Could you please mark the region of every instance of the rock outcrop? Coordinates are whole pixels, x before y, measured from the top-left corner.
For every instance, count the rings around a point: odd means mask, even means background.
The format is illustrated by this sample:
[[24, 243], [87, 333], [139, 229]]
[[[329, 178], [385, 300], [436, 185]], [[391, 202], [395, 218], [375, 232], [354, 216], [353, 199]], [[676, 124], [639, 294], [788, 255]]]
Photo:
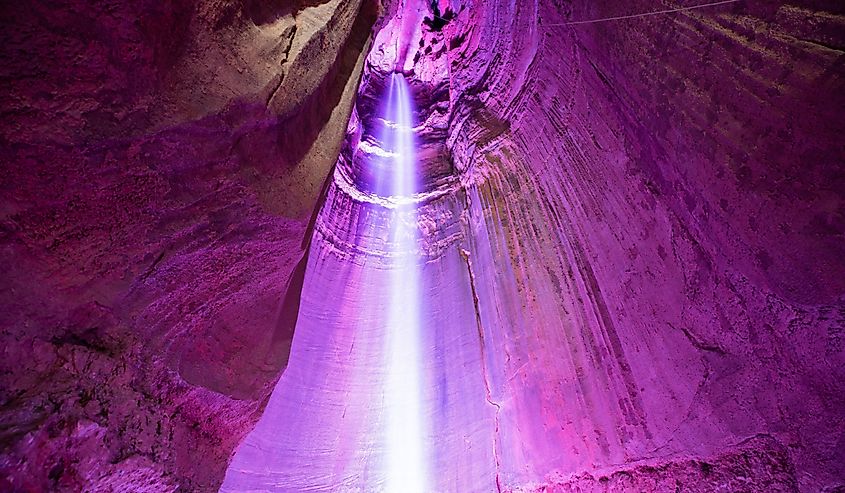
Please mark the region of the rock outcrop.
[[2, 191], [0, 302], [0, 429], [2, 433], [0, 491], [216, 491], [231, 451], [253, 424], [287, 360], [301, 276], [300, 263], [311, 213], [341, 144], [376, 11], [374, 3], [358, 1], [292, 2], [173, 1], [4, 3], [2, 15]]
[[[739, 452], [754, 436], [767, 435], [756, 454], [768, 449], [778, 472], [785, 466], [801, 491], [823, 491], [843, 485], [843, 349], [845, 256], [843, 118], [843, 12], [836, 2], [796, 2], [774, 5], [741, 2], [660, 15], [625, 17], [656, 10], [650, 2], [490, 2], [456, 5], [457, 17], [443, 29], [450, 34], [452, 156], [467, 191], [482, 322], [491, 345], [488, 368], [495, 368], [493, 389], [501, 395], [500, 474], [504, 490], [530, 483], [569, 485], [565, 478], [598, 470], [625, 471], [627, 488], [647, 491], [653, 474], [630, 465], [693, 458], [732, 468], [747, 462]], [[792, 491], [792, 479], [761, 471], [736, 473], [748, 479], [748, 485], [727, 487], [732, 491]], [[678, 473], [678, 488], [691, 491], [724, 489], [724, 477]]]
[[[845, 180], [843, 56], [845, 12], [837, 1], [821, 0], [769, 4], [739, 0], [689, 10], [690, 2], [444, 0], [373, 3], [363, 0], [106, 2], [1, 6], [3, 100], [0, 307], [0, 488], [15, 491], [215, 491], [235, 450], [224, 488], [277, 484], [288, 490], [373, 491], [384, 486], [384, 364], [385, 314], [399, 254], [419, 257], [424, 374], [421, 416], [430, 432], [429, 488], [438, 491], [748, 491], [837, 491], [845, 486], [845, 362], [842, 333], [845, 322]], [[387, 79], [403, 73], [414, 96], [419, 187], [414, 215], [402, 214], [378, 185], [386, 167], [378, 138]], [[397, 219], [418, 227], [416, 248], [398, 253], [388, 226]]]
[[[388, 423], [392, 405], [385, 389], [384, 341], [391, 336], [389, 273], [403, 265], [390, 238], [390, 222], [416, 220], [421, 260], [422, 332], [419, 343], [425, 367], [420, 414], [429, 427], [429, 476], [424, 491], [820, 491], [842, 485], [843, 328], [843, 153], [838, 141], [842, 131], [841, 18], [833, 5], [760, 7], [734, 3], [651, 15], [652, 5], [584, 2], [530, 4], [494, 1], [439, 3], [437, 18], [420, 3], [405, 2], [391, 14], [374, 42], [343, 151], [315, 230], [290, 369], [280, 381], [261, 421], [242, 446], [227, 475], [225, 491], [284, 485], [292, 490], [378, 490], [390, 482]], [[417, 218], [404, 216], [377, 186], [385, 171], [378, 136], [387, 78], [392, 71], [404, 72], [415, 95], [420, 183]]]

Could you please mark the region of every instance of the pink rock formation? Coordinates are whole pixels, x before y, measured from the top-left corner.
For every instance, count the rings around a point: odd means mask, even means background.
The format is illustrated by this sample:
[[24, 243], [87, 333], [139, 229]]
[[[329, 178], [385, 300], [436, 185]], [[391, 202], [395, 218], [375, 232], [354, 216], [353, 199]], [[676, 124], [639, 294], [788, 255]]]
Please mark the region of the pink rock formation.
[[[390, 484], [389, 414], [394, 407], [385, 373], [392, 281], [401, 262], [417, 258], [420, 303], [420, 419], [427, 431], [424, 491], [748, 491], [837, 491], [845, 487], [845, 380], [842, 332], [845, 325], [845, 179], [843, 58], [845, 10], [833, 0], [765, 4], [746, 0], [687, 10], [691, 2], [443, 0], [431, 2], [391, 2], [380, 9], [364, 1], [242, 2], [33, 3], [2, 6], [4, 96], [0, 308], [0, 491], [216, 491], [260, 487], [282, 491], [375, 491]], [[402, 214], [378, 182], [389, 169], [378, 148], [386, 81], [397, 68], [407, 77], [415, 101], [418, 183], [414, 215]], [[415, 247], [399, 248], [389, 232], [398, 219], [417, 229]]]
[[286, 362], [295, 317], [303, 242], [312, 210], [343, 138], [375, 10], [372, 4], [354, 1], [306, 2], [90, 2], [12, 2], [2, 6], [2, 176], [2, 268], [0, 275], [0, 428], [2, 432], [0, 491], [216, 491], [232, 450], [253, 424]]
[[[263, 489], [377, 491], [389, 483], [391, 450], [383, 430], [393, 405], [385, 388], [384, 341], [393, 329], [387, 321], [393, 246], [384, 239], [395, 215], [374, 186], [383, 170], [373, 146], [387, 74], [397, 65], [412, 74], [419, 107], [420, 170], [427, 185], [418, 223], [425, 266], [422, 281], [424, 379], [420, 412], [430, 424], [428, 491], [647, 491], [672, 489], [769, 491], [818, 490], [842, 481], [842, 347], [837, 335], [843, 323], [841, 227], [822, 237], [798, 226], [775, 233], [779, 221], [836, 223], [841, 214], [842, 167], [806, 164], [800, 149], [784, 154], [783, 143], [765, 139], [765, 124], [790, 104], [814, 104], [800, 83], [776, 105], [774, 92], [720, 93], [715, 80], [745, 81], [730, 58], [711, 59], [723, 51], [770, 50], [784, 33], [739, 45], [731, 28], [809, 12], [786, 7], [770, 14], [735, 6], [629, 19], [624, 23], [566, 24], [567, 20], [618, 17], [626, 11], [571, 5], [571, 11], [488, 2], [466, 6], [441, 30], [407, 31], [408, 4], [376, 36], [346, 144], [315, 230], [290, 368], [282, 378], [262, 418], [231, 464], [223, 491]], [[776, 200], [780, 182], [796, 164], [805, 167], [810, 187], [829, 182], [828, 192], [802, 196], [811, 212], [794, 213]], [[830, 113], [828, 129], [806, 128], [806, 139], [841, 166], [836, 140], [842, 119]], [[840, 53], [805, 41], [807, 65], [832, 66]], [[636, 36], [637, 30], [685, 39], [680, 46]], [[828, 84], [826, 95], [838, 94], [839, 79], [821, 76], [806, 83]], [[802, 242], [815, 258], [790, 257], [790, 250]], [[745, 192], [751, 175], [769, 195]], [[413, 38], [407, 53], [396, 33]], [[689, 62], [711, 60], [707, 71]], [[779, 212], [756, 219], [762, 208]], [[765, 63], [787, 62], [770, 56]]]
[[[618, 21], [556, 26], [561, 23], [650, 11], [649, 2], [573, 2], [564, 8], [492, 2], [458, 15], [453, 33], [470, 33], [449, 52], [453, 96], [452, 153], [470, 199], [470, 222], [479, 258], [488, 247], [494, 260], [511, 258], [511, 270], [500, 262], [476, 261], [482, 322], [501, 345], [491, 359], [504, 402], [501, 412], [501, 473], [505, 486], [570, 483], [569, 475], [627, 469], [638, 463], [663, 463], [690, 457], [710, 462], [762, 435], [760, 450], [789, 459], [763, 474], [744, 473], [751, 491], [773, 491], [769, 478], [782, 468], [794, 468], [794, 484], [804, 491], [817, 491], [843, 484], [843, 343], [843, 189], [842, 117], [834, 110], [843, 104], [841, 5], [817, 3], [814, 7], [734, 5]], [[700, 489], [718, 489], [719, 475]], [[677, 478], [683, 488], [696, 480]], [[791, 478], [779, 487], [793, 489]]]

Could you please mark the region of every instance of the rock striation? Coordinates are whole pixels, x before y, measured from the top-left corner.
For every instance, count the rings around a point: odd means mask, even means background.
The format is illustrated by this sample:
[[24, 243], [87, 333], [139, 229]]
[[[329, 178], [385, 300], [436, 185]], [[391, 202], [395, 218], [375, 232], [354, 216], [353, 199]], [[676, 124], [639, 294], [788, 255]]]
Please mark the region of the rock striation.
[[[654, 487], [654, 474], [670, 476], [681, 491], [724, 489], [725, 474], [748, 479], [728, 491], [828, 491], [842, 486], [843, 392], [842, 382], [843, 272], [843, 120], [835, 108], [842, 107], [842, 9], [835, 2], [791, 3], [764, 6], [746, 2], [667, 14], [588, 22], [656, 10], [650, 2], [490, 2], [454, 4], [457, 15], [443, 30], [449, 34], [452, 106], [450, 152], [467, 194], [474, 270], [494, 395], [500, 396], [499, 473], [503, 490], [542, 484], [555, 491], [603, 489], [578, 475], [600, 471], [624, 475], [624, 481], [604, 484], [610, 490], [671, 490], [671, 480]], [[691, 458], [715, 465], [710, 476], [678, 465]], [[748, 471], [748, 445], [770, 466]], [[639, 465], [669, 464], [662, 474]]]
[[736, 3], [655, 14], [649, 3], [565, 2], [531, 4], [494, 1], [438, 3], [438, 18], [422, 3], [404, 2], [389, 14], [370, 52], [348, 134], [315, 229], [290, 369], [281, 379], [264, 415], [231, 464], [223, 491], [286, 485], [290, 490], [381, 490], [386, 484], [387, 441], [380, 433], [392, 405], [384, 391], [379, 341], [388, 337], [386, 273], [396, 268], [387, 224], [400, 220], [376, 185], [384, 167], [378, 156], [379, 105], [389, 73], [401, 71], [415, 92], [420, 181], [418, 226], [423, 277], [423, 353], [429, 364], [421, 413], [431, 425], [431, 491], [823, 491], [842, 486], [842, 389], [843, 260], [841, 116], [842, 17], [835, 5], [759, 7]]
[[287, 359], [297, 301], [299, 264], [311, 214], [343, 138], [377, 6], [361, 1], [300, 2], [200, 1], [85, 2], [80, 1], [8, 3], [0, 7], [2, 22], [2, 98], [0, 202], [0, 348], [0, 491], [217, 491], [232, 449], [253, 424]]
[[[428, 430], [429, 491], [571, 492], [674, 491], [813, 492], [845, 489], [845, 355], [845, 178], [843, 58], [845, 11], [835, 0], [765, 3], [740, 0], [695, 9], [692, 2], [462, 0], [371, 2], [365, 0], [104, 2], [62, 1], [0, 6], [2, 74], [0, 274], [0, 491], [235, 491], [261, 487], [289, 491], [377, 491], [385, 487], [385, 443], [384, 344], [391, 280], [409, 255], [419, 261], [424, 374], [420, 414]], [[389, 169], [379, 138], [387, 80], [403, 73], [413, 95], [418, 177], [414, 215], [402, 213], [380, 182]], [[397, 248], [389, 228], [398, 219], [417, 229], [416, 243]]]

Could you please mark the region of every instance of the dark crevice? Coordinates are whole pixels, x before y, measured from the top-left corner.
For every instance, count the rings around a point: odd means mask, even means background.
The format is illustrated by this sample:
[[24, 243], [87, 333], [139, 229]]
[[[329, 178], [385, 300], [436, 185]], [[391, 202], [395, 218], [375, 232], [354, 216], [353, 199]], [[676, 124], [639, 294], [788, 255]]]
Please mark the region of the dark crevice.
[[156, 258], [147, 269], [139, 278], [140, 281], [144, 281], [154, 272], [156, 268], [164, 258], [167, 250], [163, 250]]
[[[291, 49], [292, 49], [294, 40], [298, 29], [296, 24], [294, 24], [291, 29], [287, 42], [288, 44], [283, 53], [283, 58], [280, 64], [280, 69], [288, 61]], [[274, 89], [270, 93], [265, 103], [265, 106], [269, 107], [272, 101], [282, 86], [285, 79], [285, 74], [281, 71], [278, 75], [279, 79]]]
[[[711, 352], [721, 355], [726, 355], [727, 353], [724, 349], [717, 345], [713, 344], [709, 344], [703, 341], [699, 338], [693, 334], [685, 327], [680, 327], [680, 329], [694, 347], [700, 350], [704, 351]], [[676, 328], [671, 324], [669, 324], [674, 330]]]
[[844, 52], [843, 47], [835, 45], [818, 40], [796, 37], [797, 40], [806, 43], [829, 50], [841, 54]]
[[100, 329], [97, 326], [86, 330], [80, 334], [73, 333], [65, 334], [61, 336], [54, 337], [49, 341], [56, 346], [68, 345], [80, 347], [88, 350], [108, 356], [113, 356], [113, 350], [100, 342], [96, 340]]
[[501, 464], [499, 450], [500, 417], [501, 405], [493, 400], [486, 362], [486, 352], [485, 341], [478, 296], [476, 290], [476, 283], [470, 259], [470, 253], [464, 249], [459, 249], [460, 254], [465, 263], [469, 280], [473, 302], [480, 347], [481, 374], [484, 382], [485, 390], [485, 398], [488, 403], [495, 408], [494, 415], [494, 435], [493, 452], [495, 463], [495, 480], [498, 493], [502, 493], [502, 488], [500, 474]]

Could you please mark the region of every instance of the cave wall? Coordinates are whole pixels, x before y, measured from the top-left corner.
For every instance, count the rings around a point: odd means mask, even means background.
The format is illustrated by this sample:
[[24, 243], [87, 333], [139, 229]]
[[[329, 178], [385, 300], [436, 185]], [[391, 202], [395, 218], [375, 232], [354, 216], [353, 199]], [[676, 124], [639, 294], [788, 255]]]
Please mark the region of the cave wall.
[[[419, 414], [430, 427], [426, 491], [830, 491], [842, 485], [842, 364], [843, 285], [841, 116], [841, 18], [834, 5], [728, 6], [598, 22], [580, 22], [654, 10], [652, 5], [585, 2], [493, 2], [439, 2], [442, 24], [412, 1], [389, 15], [370, 52], [349, 130], [314, 231], [290, 368], [281, 379], [261, 420], [240, 446], [227, 473], [224, 492], [283, 485], [292, 490], [382, 490], [390, 481], [390, 439], [383, 434], [394, 404], [385, 392], [383, 341], [391, 337], [389, 281], [401, 255], [390, 241], [390, 222], [412, 222], [418, 227], [423, 331], [418, 342], [425, 363]], [[403, 71], [414, 94], [418, 167], [422, 184], [416, 218], [401, 214], [378, 185], [384, 178], [377, 135], [390, 72]]]
[[[375, 116], [384, 74], [396, 68], [407, 74], [421, 111], [420, 164], [430, 192], [420, 213], [426, 299], [432, 303], [426, 347], [434, 358], [430, 402], [441, 450], [435, 462], [441, 483], [463, 491], [713, 491], [826, 491], [844, 484], [842, 327], [845, 323], [843, 228], [842, 6], [826, 0], [759, 5], [743, 1], [711, 8], [599, 22], [588, 21], [656, 10], [650, 2], [440, 0], [442, 18], [416, 30], [398, 21], [398, 1], [382, 9], [382, 37], [363, 64], [376, 6], [362, 1], [173, 1], [164, 2], [36, 2], [2, 5], [2, 125], [0, 324], [0, 489], [46, 491], [215, 491], [235, 448], [254, 427], [286, 362], [296, 325], [292, 362], [268, 406], [286, 417], [258, 447], [314, 448], [324, 443], [301, 431], [317, 423], [327, 444], [345, 432], [345, 463], [330, 453], [308, 468], [281, 464], [305, 486], [318, 468], [331, 491], [334, 475], [361, 467], [379, 424], [378, 392], [364, 380], [382, 335], [372, 327], [384, 294], [375, 289], [391, 265], [381, 254], [387, 206], [368, 193], [367, 156], [356, 155], [362, 127]], [[413, 39], [403, 47], [388, 42], [398, 32]], [[416, 22], [425, 17], [426, 2], [417, 2]], [[312, 405], [320, 414], [305, 414], [296, 402]]]
[[292, 330], [310, 216], [343, 138], [377, 6], [361, 1], [256, 2], [252, 1], [81, 2], [72, 1], [4, 3], [0, 10], [2, 93], [0, 235], [3, 268], [0, 274], [0, 446], [0, 491], [216, 491], [232, 449], [252, 426], [286, 362]]
[[[677, 485], [689, 491], [709, 491], [727, 481], [728, 489], [747, 491], [822, 491], [843, 484], [843, 271], [843, 132], [842, 10], [836, 2], [792, 2], [768, 5], [735, 4], [671, 14], [583, 24], [562, 24], [656, 10], [650, 2], [451, 2], [458, 15], [444, 30], [451, 36], [451, 153], [467, 192], [476, 281], [492, 379], [500, 404], [501, 480], [510, 488], [550, 487], [556, 491], [603, 491], [607, 488], [646, 490]], [[656, 474], [666, 482], [655, 482], [655, 464], [675, 469]]]

